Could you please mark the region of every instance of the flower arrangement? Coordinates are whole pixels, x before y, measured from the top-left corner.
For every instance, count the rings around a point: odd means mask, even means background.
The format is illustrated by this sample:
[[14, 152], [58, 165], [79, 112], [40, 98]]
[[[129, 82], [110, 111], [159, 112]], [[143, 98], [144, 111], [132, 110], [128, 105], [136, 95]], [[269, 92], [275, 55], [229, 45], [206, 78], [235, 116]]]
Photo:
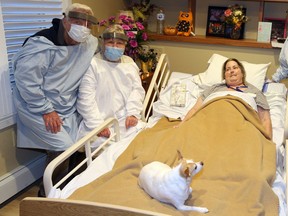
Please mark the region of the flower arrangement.
[[138, 55], [139, 59], [140, 60], [144, 62], [148, 62], [149, 60], [154, 61], [158, 60], [157, 59], [157, 54], [154, 50], [154, 49], [151, 48], [147, 50], [148, 49], [143, 49], [143, 48], [139, 51]]
[[[145, 73], [150, 72], [154, 72], [158, 61], [157, 56], [157, 54], [154, 49], [151, 48], [147, 49], [141, 48], [139, 51], [138, 55], [138, 59], [140, 60], [142, 71]], [[143, 65], [147, 65], [145, 70], [143, 66]]]
[[[125, 54], [129, 56], [135, 60], [138, 58], [140, 50], [142, 49], [142, 45], [144, 45], [147, 41], [148, 43], [148, 36], [146, 32], [144, 27], [141, 22], [135, 21], [129, 16], [124, 15], [120, 15], [118, 19], [119, 19], [119, 23], [123, 28], [125, 32], [128, 37], [128, 42], [125, 49]], [[109, 21], [105, 20], [100, 21], [99, 25], [102, 26], [108, 26], [116, 23], [116, 18], [115, 16], [111, 16], [108, 20]]]
[[146, 23], [149, 17], [157, 7], [156, 5], [150, 3], [150, 0], [140, 0], [140, 3], [135, 3], [127, 8], [132, 11], [133, 11], [134, 19], [142, 23]]
[[237, 5], [229, 6], [224, 12], [225, 21], [227, 24], [231, 24], [235, 26], [234, 28], [236, 29], [240, 29], [242, 24], [248, 21], [248, 17], [245, 15], [244, 10], [242, 6], [235, 4]]

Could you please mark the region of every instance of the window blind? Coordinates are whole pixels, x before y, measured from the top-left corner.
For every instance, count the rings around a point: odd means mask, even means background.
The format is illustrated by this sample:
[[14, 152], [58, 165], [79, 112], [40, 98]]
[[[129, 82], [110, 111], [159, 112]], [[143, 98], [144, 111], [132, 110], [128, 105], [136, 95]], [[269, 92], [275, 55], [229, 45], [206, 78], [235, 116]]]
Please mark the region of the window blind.
[[67, 4], [65, 0], [62, 5], [62, 0], [50, 0], [46, 1], [42, 0], [0, 0], [0, 44], [1, 42], [0, 57], [1, 58], [0, 67], [0, 130], [15, 123], [15, 109], [13, 105], [11, 83], [14, 83], [14, 78], [11, 66], [11, 60], [16, 52], [20, 49], [25, 39], [42, 29], [48, 28], [52, 25], [51, 22], [53, 18], [62, 18], [63, 6]]

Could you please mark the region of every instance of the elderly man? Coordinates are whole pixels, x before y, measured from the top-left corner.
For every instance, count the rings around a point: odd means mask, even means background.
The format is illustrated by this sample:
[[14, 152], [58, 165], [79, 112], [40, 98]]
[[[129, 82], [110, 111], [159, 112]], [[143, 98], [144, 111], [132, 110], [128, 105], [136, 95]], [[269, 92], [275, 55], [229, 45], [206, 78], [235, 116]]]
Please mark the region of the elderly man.
[[[75, 108], [79, 85], [82, 77], [90, 64], [92, 58], [98, 46], [98, 40], [91, 33], [92, 25], [97, 23], [96, 18], [94, 18], [92, 9], [86, 5], [75, 3], [68, 8], [62, 20], [58, 19], [53, 19], [51, 28], [43, 30], [28, 38], [21, 49], [13, 58], [13, 65], [15, 80], [15, 85], [13, 88], [14, 101], [17, 112], [17, 146], [21, 148], [29, 148], [45, 150], [47, 154], [47, 158], [46, 165], [75, 142], [78, 126], [81, 119]], [[59, 170], [59, 174], [65, 173], [68, 168], [68, 164]], [[43, 187], [40, 187], [39, 196], [45, 196]], [[56, 171], [55, 178], [59, 177]]]

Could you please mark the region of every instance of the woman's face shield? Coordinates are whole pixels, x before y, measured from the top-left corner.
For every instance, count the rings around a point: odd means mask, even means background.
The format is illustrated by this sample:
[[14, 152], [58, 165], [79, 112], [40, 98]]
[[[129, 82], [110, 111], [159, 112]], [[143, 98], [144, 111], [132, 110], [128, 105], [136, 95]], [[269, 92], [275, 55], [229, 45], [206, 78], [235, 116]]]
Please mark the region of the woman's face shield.
[[123, 40], [125, 42], [129, 41], [128, 40], [128, 38], [125, 34], [121, 33], [112, 32], [110, 33], [104, 33], [103, 35], [103, 39], [106, 40], [110, 39], [112, 40], [116, 39]]
[[86, 26], [86, 27], [91, 29], [92, 28], [92, 24], [93, 25], [99, 24], [98, 23], [97, 19], [93, 16], [86, 13], [82, 13], [77, 11], [70, 11], [68, 14], [69, 19], [75, 24], [79, 25]]

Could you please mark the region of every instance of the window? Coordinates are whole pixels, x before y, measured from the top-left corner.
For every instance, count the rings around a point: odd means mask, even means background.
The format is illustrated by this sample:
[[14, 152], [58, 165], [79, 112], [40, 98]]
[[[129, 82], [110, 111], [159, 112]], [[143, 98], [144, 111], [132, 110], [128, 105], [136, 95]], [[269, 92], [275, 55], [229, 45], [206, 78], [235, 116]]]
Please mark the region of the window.
[[53, 18], [61, 18], [64, 6], [68, 5], [70, 1], [64, 0], [46, 0], [48, 1], [40, 0], [0, 0], [0, 42], [1, 46], [0, 55], [1, 60], [0, 65], [0, 130], [15, 123], [15, 110], [13, 106], [12, 93], [10, 84], [14, 82], [14, 80], [11, 68], [11, 60], [14, 55], [21, 47], [26, 38], [40, 30], [51, 26], [51, 22]]

